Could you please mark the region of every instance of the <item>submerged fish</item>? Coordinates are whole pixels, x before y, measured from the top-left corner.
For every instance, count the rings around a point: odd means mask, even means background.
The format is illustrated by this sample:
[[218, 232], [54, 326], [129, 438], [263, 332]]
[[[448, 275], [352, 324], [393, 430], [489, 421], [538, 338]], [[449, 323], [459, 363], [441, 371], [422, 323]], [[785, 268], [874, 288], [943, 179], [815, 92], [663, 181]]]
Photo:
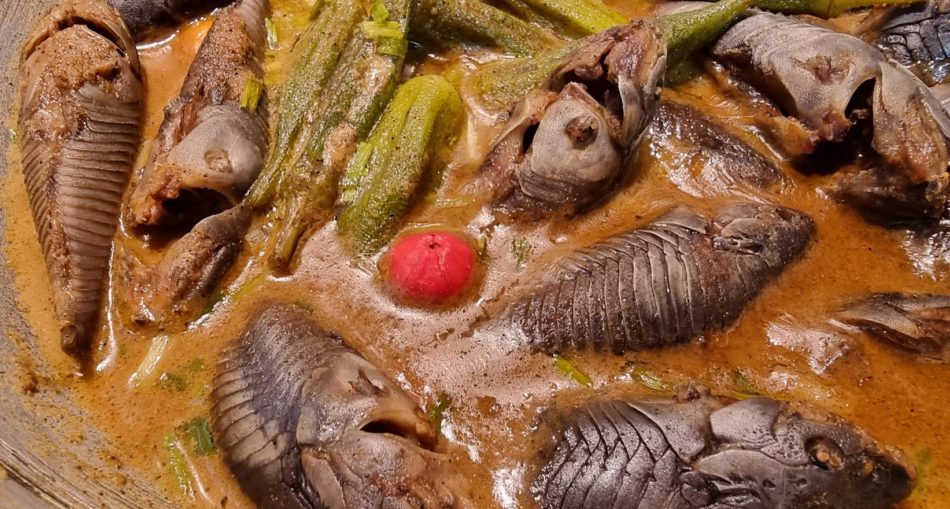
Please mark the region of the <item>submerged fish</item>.
[[138, 321], [153, 321], [163, 322], [173, 314], [187, 316], [195, 314], [211, 294], [243, 247], [243, 239], [250, 222], [251, 214], [246, 207], [240, 205], [202, 220], [187, 234], [175, 242], [152, 272], [151, 284], [145, 293], [145, 304], [148, 316]]
[[813, 152], [820, 142], [835, 143], [858, 138], [863, 126], [870, 130], [870, 164], [841, 174], [834, 190], [843, 200], [874, 217], [890, 220], [917, 219], [938, 219], [945, 212], [950, 191], [950, 117], [930, 90], [907, 70], [891, 63], [878, 51], [857, 38], [775, 14], [762, 13], [748, 17], [729, 30], [713, 48], [714, 56], [747, 81], [757, 87], [800, 123], [811, 136]]
[[922, 356], [940, 360], [950, 360], [950, 296], [945, 295], [880, 293], [850, 304], [840, 311], [836, 317], [839, 321], [855, 326], [870, 335]]
[[658, 154], [657, 161], [666, 168], [667, 175], [685, 191], [698, 196], [703, 196], [712, 193], [726, 195], [747, 194], [760, 194], [764, 191], [781, 192], [790, 185], [783, 173], [767, 158], [738, 137], [694, 107], [671, 100], [662, 100], [649, 131], [652, 150]]
[[568, 56], [541, 88], [533, 91], [516, 107], [492, 147], [482, 169], [493, 191], [495, 206], [507, 212], [528, 217], [539, 217], [554, 210], [572, 214], [602, 199], [619, 183], [629, 159], [654, 114], [659, 92], [658, 85], [666, 66], [666, 48], [659, 30], [644, 22], [614, 28], [588, 38]]
[[542, 508], [635, 508], [886, 509], [909, 495], [914, 484], [915, 472], [899, 452], [883, 447], [857, 427], [836, 416], [805, 405], [757, 397], [740, 401], [694, 394], [688, 398], [639, 400], [624, 397], [587, 403], [562, 418], [548, 417], [548, 428], [553, 434], [552, 445], [541, 454], [544, 462], [531, 488]]
[[468, 497], [468, 484], [457, 472], [448, 455], [439, 451], [440, 435], [420, 409], [401, 388], [334, 335], [319, 328], [305, 311], [291, 307], [270, 306], [256, 314], [238, 342], [225, 354], [214, 380], [212, 416], [214, 429], [225, 458], [246, 493], [262, 508], [290, 508], [407, 507], [430, 508], [474, 507]]
[[733, 321], [766, 284], [802, 253], [813, 232], [813, 222], [799, 211], [768, 205], [742, 203], [722, 207], [711, 220], [683, 208], [675, 209], [644, 228], [617, 235], [576, 253], [552, 271], [552, 275], [514, 304], [506, 314], [506, 333], [537, 350], [553, 351], [590, 346], [598, 350], [608, 349], [616, 353], [671, 345], [688, 340], [710, 329], [723, 327]]
[[140, 226], [182, 222], [189, 223], [236, 205], [260, 172], [267, 143], [267, 111], [263, 87], [264, 21], [269, 11], [268, 0], [240, 0], [218, 13], [192, 64], [179, 96], [166, 109], [159, 133], [152, 145], [150, 158], [129, 199], [127, 214], [131, 223]]
[[921, 79], [930, 86], [950, 82], [950, 8], [950, 0], [932, 0], [928, 2], [903, 7], [882, 26], [876, 45], [887, 55], [916, 74]]
[[208, 12], [213, 9], [229, 3], [233, 0], [108, 0], [118, 11], [129, 30], [136, 40], [140, 40], [148, 36], [156, 27], [176, 25], [196, 15]]
[[141, 117], [142, 84], [136, 48], [120, 18], [105, 1], [79, 0], [65, 2], [45, 17], [23, 51], [20, 69], [20, 109], [18, 123], [22, 163], [30, 205], [52, 285], [54, 306], [59, 322], [63, 349], [76, 355], [88, 349], [95, 332], [114, 233], [117, 226], [120, 203], [138, 146]]

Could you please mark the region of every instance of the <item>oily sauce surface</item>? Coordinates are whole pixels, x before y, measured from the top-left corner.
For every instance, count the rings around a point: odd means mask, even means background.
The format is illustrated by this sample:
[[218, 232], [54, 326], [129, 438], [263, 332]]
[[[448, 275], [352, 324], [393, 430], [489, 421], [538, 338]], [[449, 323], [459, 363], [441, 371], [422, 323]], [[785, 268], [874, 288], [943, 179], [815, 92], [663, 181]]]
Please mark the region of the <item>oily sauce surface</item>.
[[[833, 177], [803, 175], [786, 164], [757, 137], [742, 99], [722, 95], [707, 77], [664, 91], [664, 96], [696, 106], [777, 162], [792, 184], [783, 194], [754, 197], [700, 177], [701, 162], [645, 140], [628, 182], [604, 205], [567, 223], [514, 225], [496, 224], [470, 195], [479, 160], [492, 136], [490, 119], [473, 112], [442, 191], [413, 208], [408, 227], [441, 224], [485, 241], [481, 282], [464, 304], [445, 311], [403, 307], [386, 296], [373, 261], [357, 263], [341, 248], [332, 222], [309, 239], [296, 273], [286, 277], [265, 276], [261, 253], [247, 248], [208, 313], [185, 329], [163, 332], [133, 325], [125, 298], [126, 253], [153, 264], [162, 252], [123, 228], [118, 235], [93, 375], [80, 376], [72, 361], [59, 352], [49, 291], [16, 154], [3, 192], [9, 228], [6, 254], [16, 273], [20, 305], [33, 325], [47, 359], [62, 376], [41, 382], [51, 389], [69, 391], [90, 416], [91, 424], [112, 436], [117, 462], [151, 477], [178, 503], [209, 507], [251, 507], [217, 453], [197, 454], [185, 448], [176, 461], [167, 441], [179, 426], [208, 414], [211, 379], [220, 350], [240, 332], [252, 310], [262, 302], [277, 300], [305, 307], [326, 328], [339, 331], [350, 344], [397, 381], [427, 409], [450, 397], [442, 428], [463, 473], [471, 479], [478, 507], [533, 507], [528, 489], [536, 464], [537, 445], [530, 440], [540, 412], [549, 405], [614, 392], [651, 396], [674, 394], [678, 385], [694, 379], [717, 393], [739, 395], [759, 393], [782, 399], [806, 400], [848, 418], [886, 444], [904, 449], [920, 472], [919, 487], [900, 508], [938, 508], [950, 501], [950, 378], [944, 365], [925, 361], [865, 337], [849, 335], [829, 325], [829, 314], [845, 302], [879, 291], [947, 292], [950, 255], [905, 232], [874, 227], [820, 191]], [[616, 356], [591, 352], [571, 354], [568, 361], [593, 380], [593, 389], [585, 388], [557, 369], [549, 356], [528, 353], [498, 339], [486, 325], [518, 291], [543, 276], [560, 257], [610, 235], [643, 225], [679, 203], [708, 213], [727, 200], [766, 199], [807, 212], [818, 225], [812, 246], [750, 305], [731, 328], [674, 348]], [[143, 148], [157, 131], [164, 105], [175, 96], [211, 19], [201, 19], [182, 27], [173, 37], [140, 48], [148, 96]], [[289, 61], [289, 50], [309, 4], [304, 0], [272, 1], [281, 47], [268, 53], [268, 85], [279, 83]], [[437, 72], [458, 64], [468, 72], [473, 66], [455, 53], [419, 58], [418, 72]], [[133, 378], [150, 348], [163, 343], [163, 354], [150, 375]], [[617, 0], [616, 7], [631, 16], [648, 14], [650, 6], [635, 0]], [[251, 247], [267, 226], [260, 220], [249, 236]], [[183, 486], [175, 465], [184, 465], [190, 485]]]

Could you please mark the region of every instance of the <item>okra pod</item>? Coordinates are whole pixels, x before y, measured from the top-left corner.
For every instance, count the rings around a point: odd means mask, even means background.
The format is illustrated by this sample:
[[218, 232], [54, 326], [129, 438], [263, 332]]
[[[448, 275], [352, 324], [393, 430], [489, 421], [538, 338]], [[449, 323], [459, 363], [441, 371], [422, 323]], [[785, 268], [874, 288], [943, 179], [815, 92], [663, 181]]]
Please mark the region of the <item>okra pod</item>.
[[[508, 109], [530, 91], [538, 87], [549, 77], [577, 46], [579, 42], [571, 42], [558, 49], [548, 51], [531, 58], [522, 58], [498, 61], [487, 64], [472, 78], [472, 83], [482, 105], [493, 110]], [[668, 47], [668, 67], [672, 67], [693, 51], [710, 42], [740, 14], [754, 4], [755, 0], [723, 0], [692, 11], [660, 17], [659, 21]]]
[[[778, 10], [789, 13], [834, 13], [840, 4], [834, 2], [846, 1], [848, 8], [853, 8], [880, 4], [883, 0], [722, 0], [694, 10], [662, 16], [658, 20], [668, 47], [668, 68], [673, 69], [684, 61], [694, 52], [711, 43], [747, 9], [757, 7]], [[570, 42], [559, 48], [541, 53], [532, 57], [498, 61], [484, 65], [471, 79], [471, 85], [481, 104], [490, 109], [496, 110], [509, 108], [531, 90], [541, 85], [557, 68], [576, 46], [578, 42]], [[895, 0], [899, 3], [911, 2], [916, 0]]]
[[809, 14], [825, 18], [835, 17], [849, 10], [868, 7], [891, 5], [902, 5], [922, 3], [926, 0], [760, 0], [757, 4], [760, 9], [791, 14]]
[[487, 46], [512, 54], [525, 55], [561, 45], [559, 39], [550, 32], [479, 0], [413, 0], [413, 22], [411, 28], [414, 36], [433, 41], [441, 41], [450, 40]]
[[411, 79], [397, 89], [395, 96], [367, 140], [360, 144], [344, 175], [340, 200], [341, 210], [338, 220], [338, 227], [351, 250], [360, 255], [371, 255], [391, 239], [400, 220], [409, 207], [411, 200], [425, 181], [427, 172], [438, 166], [442, 157], [439, 150], [447, 150], [457, 139], [462, 125], [463, 111], [461, 99], [453, 86], [441, 76], [427, 75]]
[[659, 17], [659, 23], [667, 45], [667, 68], [673, 68], [678, 65], [697, 50], [713, 43], [743, 12], [756, 5], [759, 0], [722, 0], [699, 9]]
[[577, 42], [571, 42], [559, 48], [543, 52], [533, 57], [493, 61], [484, 65], [469, 79], [470, 85], [466, 85], [477, 97], [480, 104], [488, 109], [496, 111], [508, 109], [527, 94], [531, 90], [540, 86], [576, 47]]
[[552, 24], [575, 36], [584, 36], [591, 35], [627, 22], [627, 18], [598, 0], [501, 0], [525, 19], [541, 24]]
[[325, 0], [315, 5], [311, 23], [297, 43], [298, 53], [294, 61], [292, 70], [282, 91], [279, 105], [275, 140], [263, 170], [246, 197], [249, 204], [257, 209], [270, 204], [282, 176], [288, 154], [292, 151], [301, 129], [312, 120], [311, 114], [336, 67], [341, 54], [352, 34], [365, 14], [360, 2], [345, 0]]
[[314, 122], [302, 131], [293, 163], [285, 169], [275, 197], [276, 222], [272, 252], [269, 260], [272, 267], [284, 269], [289, 265], [305, 233], [328, 219], [337, 195], [340, 176], [358, 142], [364, 139], [391, 98], [401, 71], [407, 45], [406, 33], [408, 21], [409, 0], [378, 1], [373, 6], [349, 41], [332, 76], [318, 102]]

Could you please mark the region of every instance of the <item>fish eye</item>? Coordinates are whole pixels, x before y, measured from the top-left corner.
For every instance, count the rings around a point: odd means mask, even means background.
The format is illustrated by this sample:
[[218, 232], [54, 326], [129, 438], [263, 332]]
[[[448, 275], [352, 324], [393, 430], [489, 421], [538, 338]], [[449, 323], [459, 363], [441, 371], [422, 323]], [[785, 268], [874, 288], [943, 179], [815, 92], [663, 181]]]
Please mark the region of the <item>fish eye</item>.
[[810, 438], [806, 443], [806, 449], [812, 461], [812, 463], [826, 470], [839, 469], [844, 463], [844, 454], [840, 447], [832, 440], [826, 437], [818, 437], [816, 438]]

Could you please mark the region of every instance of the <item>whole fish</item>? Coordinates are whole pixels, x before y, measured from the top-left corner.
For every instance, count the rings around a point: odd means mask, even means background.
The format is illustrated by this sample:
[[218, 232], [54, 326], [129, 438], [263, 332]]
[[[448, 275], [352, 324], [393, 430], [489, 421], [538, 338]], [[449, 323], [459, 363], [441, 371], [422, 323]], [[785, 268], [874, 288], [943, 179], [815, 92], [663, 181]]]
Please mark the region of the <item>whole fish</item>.
[[892, 221], [912, 219], [937, 220], [945, 213], [950, 187], [950, 118], [940, 102], [924, 84], [904, 68], [891, 63], [877, 50], [857, 38], [779, 15], [759, 13], [740, 21], [718, 40], [712, 54], [743, 79], [757, 87], [800, 124], [811, 136], [811, 151], [817, 150], [820, 143], [836, 143], [851, 139], [863, 128], [871, 130], [869, 163], [844, 171], [833, 190], [842, 199], [872, 217]]
[[556, 210], [570, 215], [603, 199], [621, 179], [632, 155], [655, 111], [659, 93], [658, 86], [666, 68], [666, 45], [659, 30], [646, 21], [617, 27], [585, 39], [556, 69], [542, 87], [531, 92], [514, 109], [509, 120], [496, 138], [482, 168], [496, 207], [512, 214], [535, 219]]
[[136, 47], [118, 15], [106, 2], [95, 0], [72, 0], [63, 2], [43, 19], [24, 49], [20, 66], [20, 109], [18, 123], [21, 157], [30, 205], [52, 285], [54, 309], [58, 317], [63, 350], [81, 355], [90, 346], [96, 327], [122, 197], [139, 143], [143, 91]]
[[675, 209], [644, 228], [617, 235], [578, 252], [562, 262], [539, 286], [520, 298], [504, 315], [505, 334], [536, 349], [549, 352], [588, 347], [618, 353], [666, 346], [689, 340], [713, 328], [721, 328], [732, 322], [765, 285], [802, 253], [812, 236], [813, 222], [799, 211], [769, 205], [740, 203], [724, 206], [709, 220], [685, 208]]
[[950, 295], [879, 293], [846, 305], [836, 316], [837, 320], [859, 328], [870, 335], [906, 350], [922, 356], [939, 360], [950, 360]]
[[131, 224], [139, 226], [179, 223], [193, 224], [202, 218], [224, 210], [239, 202], [260, 171], [267, 146], [267, 113], [262, 64], [265, 34], [264, 21], [269, 11], [268, 0], [240, 0], [218, 13], [192, 64], [178, 97], [168, 106], [157, 137], [152, 143], [150, 160], [137, 180], [127, 206], [127, 216]]
[[109, 0], [119, 13], [136, 41], [146, 38], [153, 33], [156, 27], [164, 27], [176, 25], [194, 16], [211, 11], [212, 9], [226, 5], [233, 0]]
[[654, 509], [661, 508], [694, 509], [756, 508], [761, 509], [887, 509], [909, 495], [914, 485], [915, 472], [900, 452], [883, 447], [857, 427], [836, 416], [802, 404], [757, 397], [740, 401], [694, 393], [685, 398], [636, 400], [628, 397], [592, 401], [561, 417], [548, 417], [545, 429], [552, 433], [551, 444], [542, 453], [543, 464], [532, 485], [533, 493], [543, 509], [608, 508]]
[[449, 456], [439, 450], [441, 437], [428, 418], [399, 386], [336, 337], [320, 328], [305, 311], [291, 306], [269, 305], [255, 315], [239, 340], [225, 353], [214, 379], [212, 418], [214, 431], [225, 458], [246, 493], [262, 508], [347, 508], [366, 507], [471, 508], [467, 483], [456, 470]]

